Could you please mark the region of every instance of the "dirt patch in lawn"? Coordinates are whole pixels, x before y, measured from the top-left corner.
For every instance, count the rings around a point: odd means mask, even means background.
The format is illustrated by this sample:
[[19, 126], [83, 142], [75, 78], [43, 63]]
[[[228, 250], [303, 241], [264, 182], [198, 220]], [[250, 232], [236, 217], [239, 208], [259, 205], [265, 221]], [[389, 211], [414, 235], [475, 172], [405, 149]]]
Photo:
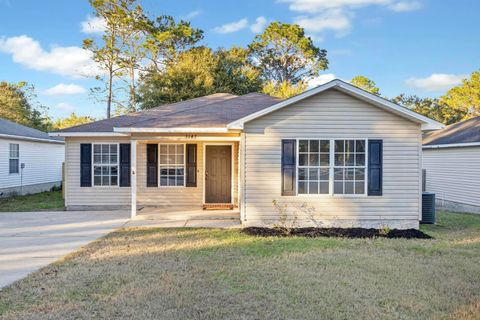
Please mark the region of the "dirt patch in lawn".
[[266, 237], [270, 236], [285, 237], [289, 236], [312, 237], [330, 237], [353, 238], [373, 238], [375, 237], [390, 238], [421, 239], [431, 239], [432, 237], [419, 230], [411, 229], [400, 230], [398, 229], [386, 230], [370, 228], [313, 228], [315, 227], [307, 228], [295, 228], [288, 230], [280, 228], [252, 227], [248, 227], [241, 230], [246, 234], [253, 236], [261, 236]]

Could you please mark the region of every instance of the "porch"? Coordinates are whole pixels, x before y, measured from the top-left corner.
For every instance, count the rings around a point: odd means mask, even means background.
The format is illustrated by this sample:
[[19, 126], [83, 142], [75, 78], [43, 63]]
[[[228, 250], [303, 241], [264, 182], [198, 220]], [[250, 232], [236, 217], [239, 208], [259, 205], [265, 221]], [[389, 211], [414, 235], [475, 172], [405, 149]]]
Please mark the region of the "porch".
[[232, 220], [239, 221], [240, 217], [239, 204], [239, 192], [241, 188], [239, 159], [240, 155], [240, 134], [210, 134], [205, 135], [175, 134], [167, 134], [153, 137], [140, 134], [131, 135], [131, 218], [143, 220], [189, 221], [204, 220]]

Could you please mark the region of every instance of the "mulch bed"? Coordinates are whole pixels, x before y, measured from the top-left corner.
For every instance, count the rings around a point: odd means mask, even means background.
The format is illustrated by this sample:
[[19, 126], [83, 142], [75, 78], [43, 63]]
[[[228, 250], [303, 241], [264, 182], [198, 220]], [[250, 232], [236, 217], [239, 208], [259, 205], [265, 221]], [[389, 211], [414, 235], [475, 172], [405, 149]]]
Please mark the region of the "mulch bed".
[[416, 229], [408, 229], [402, 230], [396, 229], [392, 229], [388, 231], [371, 228], [370, 229], [364, 228], [316, 228], [312, 227], [308, 228], [295, 228], [291, 229], [289, 234], [285, 229], [277, 228], [253, 227], [247, 227], [241, 230], [242, 232], [249, 235], [266, 237], [270, 236], [283, 237], [293, 236], [312, 237], [330, 237], [353, 238], [372, 238], [376, 237], [387, 238], [423, 239], [431, 239], [432, 237]]

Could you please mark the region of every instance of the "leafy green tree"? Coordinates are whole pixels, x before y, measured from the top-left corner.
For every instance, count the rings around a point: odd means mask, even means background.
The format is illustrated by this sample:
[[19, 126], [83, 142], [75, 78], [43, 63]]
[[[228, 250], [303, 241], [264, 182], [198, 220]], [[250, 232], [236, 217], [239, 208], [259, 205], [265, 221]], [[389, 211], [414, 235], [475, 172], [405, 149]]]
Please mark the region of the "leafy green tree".
[[212, 71], [214, 79], [214, 92], [223, 92], [241, 95], [253, 92], [257, 92], [261, 90], [262, 86], [261, 74], [259, 69], [250, 63], [248, 50], [240, 47], [233, 47], [230, 49], [218, 49], [214, 54], [216, 60], [214, 69]]
[[301, 81], [306, 82], [310, 79], [318, 76], [321, 71], [327, 69], [328, 65], [327, 54], [326, 50], [316, 47], [311, 39], [305, 35], [304, 29], [296, 24], [289, 24], [278, 22], [272, 22], [264, 31], [262, 34], [257, 35], [249, 46], [251, 53], [251, 61], [259, 67], [262, 73], [262, 76], [265, 81], [273, 81], [278, 84], [286, 82], [294, 85]]
[[380, 92], [378, 87], [377, 87], [375, 82], [364, 76], [359, 75], [351, 79], [350, 83], [357, 87], [376, 95], [380, 95]]
[[421, 98], [415, 95], [407, 96], [402, 94], [391, 100], [393, 100], [396, 103], [404, 106], [416, 112], [435, 120], [448, 125], [462, 120], [465, 116], [465, 112], [459, 110], [451, 107], [435, 98]]
[[13, 83], [4, 82], [0, 82], [0, 118], [6, 119], [20, 124], [44, 131], [50, 130], [50, 120], [47, 115], [47, 108], [36, 101], [36, 96], [33, 85], [29, 85], [25, 82]]
[[190, 22], [182, 20], [176, 22], [172, 16], [162, 15], [153, 20], [149, 19], [146, 26], [146, 39], [144, 45], [147, 52], [146, 56], [151, 62], [157, 72], [162, 72], [164, 68], [167, 64], [171, 64], [175, 62], [180, 54], [187, 50], [192, 48], [196, 44], [203, 39], [203, 30], [191, 27]]
[[263, 86], [262, 92], [271, 96], [286, 99], [299, 94], [303, 92], [307, 89], [307, 84], [303, 82], [299, 82], [294, 85], [286, 81], [284, 81], [279, 84], [273, 81], [269, 81]]
[[142, 109], [148, 109], [166, 103], [170, 103], [221, 92], [236, 94], [244, 94], [261, 90], [260, 71], [248, 63], [248, 52], [244, 49], [234, 47], [229, 50], [221, 49], [214, 51], [206, 47], [196, 47], [179, 54], [175, 61], [167, 64], [161, 72], [155, 69], [143, 76], [141, 85], [139, 89], [139, 98]]
[[444, 96], [440, 97], [440, 102], [464, 114], [462, 120], [468, 119], [473, 117], [480, 116], [480, 71], [476, 71], [471, 74], [470, 79], [463, 79], [462, 84], [449, 90]]
[[58, 119], [51, 124], [53, 130], [58, 130], [67, 128], [92, 122], [96, 120], [92, 117], [88, 116], [78, 116], [73, 112], [66, 118], [64, 118]]

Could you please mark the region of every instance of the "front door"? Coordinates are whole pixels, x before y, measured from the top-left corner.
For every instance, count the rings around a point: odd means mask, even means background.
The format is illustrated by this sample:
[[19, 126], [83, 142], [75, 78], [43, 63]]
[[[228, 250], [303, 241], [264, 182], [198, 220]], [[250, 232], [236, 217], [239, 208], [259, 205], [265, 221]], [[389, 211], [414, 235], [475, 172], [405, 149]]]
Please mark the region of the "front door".
[[232, 174], [231, 161], [231, 146], [208, 146], [207, 144], [206, 149], [205, 183], [205, 203], [231, 203], [231, 178]]

